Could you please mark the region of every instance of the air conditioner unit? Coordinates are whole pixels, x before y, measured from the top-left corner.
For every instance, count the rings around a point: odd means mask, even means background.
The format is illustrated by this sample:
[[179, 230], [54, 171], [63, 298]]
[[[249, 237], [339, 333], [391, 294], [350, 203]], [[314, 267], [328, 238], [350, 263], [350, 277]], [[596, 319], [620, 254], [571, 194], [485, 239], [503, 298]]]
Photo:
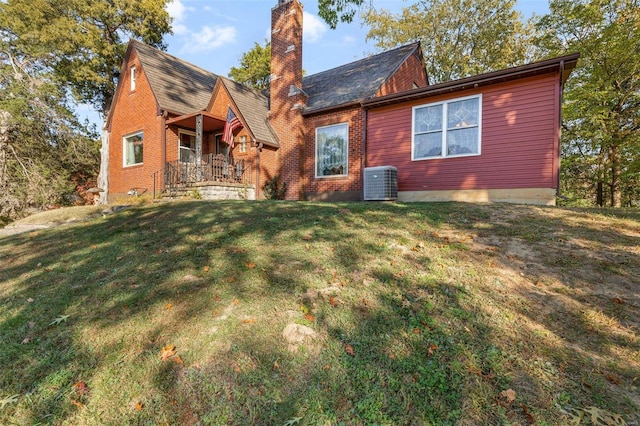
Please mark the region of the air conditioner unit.
[[372, 167], [364, 168], [364, 201], [383, 200], [396, 200], [398, 191], [397, 178], [397, 169], [392, 166], [381, 166], [377, 167]]

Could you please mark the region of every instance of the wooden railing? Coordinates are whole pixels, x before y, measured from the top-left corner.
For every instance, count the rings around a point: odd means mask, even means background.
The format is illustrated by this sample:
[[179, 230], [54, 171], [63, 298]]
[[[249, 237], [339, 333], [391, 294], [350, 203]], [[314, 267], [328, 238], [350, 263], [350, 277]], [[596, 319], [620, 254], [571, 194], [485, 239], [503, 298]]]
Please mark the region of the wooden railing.
[[[222, 155], [217, 155], [209, 154], [202, 157], [202, 163], [173, 161], [166, 164], [163, 170], [154, 173], [154, 199], [157, 193], [166, 192], [172, 196], [177, 188], [186, 187], [202, 182], [236, 183], [241, 184], [250, 184], [251, 174], [249, 164], [243, 160], [236, 161], [231, 157], [226, 157]], [[163, 183], [159, 181], [161, 176], [164, 176]]]

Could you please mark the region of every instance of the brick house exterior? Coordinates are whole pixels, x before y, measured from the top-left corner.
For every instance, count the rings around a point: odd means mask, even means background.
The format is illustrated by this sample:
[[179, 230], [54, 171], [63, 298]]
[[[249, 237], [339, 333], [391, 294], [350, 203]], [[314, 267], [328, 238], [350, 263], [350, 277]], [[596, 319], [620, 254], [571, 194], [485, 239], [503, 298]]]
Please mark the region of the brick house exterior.
[[[560, 104], [562, 85], [578, 57], [562, 59], [563, 71], [558, 60], [541, 72], [536, 67], [499, 74], [493, 79], [480, 76], [470, 82], [474, 87], [457, 84], [429, 86], [420, 44], [413, 43], [313, 75], [304, 76], [302, 69], [302, 5], [300, 0], [278, 0], [271, 13], [271, 74], [269, 91], [260, 92], [209, 72], [137, 41], [129, 42], [120, 79], [107, 121], [109, 140], [108, 199], [113, 200], [130, 194], [170, 192], [178, 184], [194, 186], [228, 198], [263, 199], [262, 185], [277, 176], [287, 184], [286, 200], [363, 200], [363, 168], [374, 165], [394, 165], [398, 167], [399, 188], [405, 200], [430, 199], [420, 194], [426, 189], [423, 178], [429, 181], [429, 190], [475, 189], [471, 180], [462, 183], [450, 178], [450, 173], [434, 174], [433, 165], [469, 172], [465, 167], [485, 168], [487, 161], [499, 161], [495, 155], [482, 155], [469, 163], [447, 158], [412, 158], [411, 110], [424, 103], [447, 104], [448, 96], [475, 96], [481, 86], [486, 93], [498, 93], [506, 87], [514, 87], [505, 97], [536, 93], [535, 86], [551, 74], [551, 95], [539, 100], [540, 110], [551, 109], [557, 118], [543, 122], [546, 130], [520, 147], [527, 151], [527, 144], [539, 144], [538, 152], [550, 165], [551, 179], [535, 182], [547, 188], [557, 188]], [[236, 117], [240, 124], [232, 136], [233, 142], [221, 140], [228, 117]], [[506, 181], [478, 178], [480, 189], [496, 189]], [[421, 146], [438, 135], [430, 131], [417, 136]], [[536, 159], [521, 166], [542, 167]], [[486, 118], [492, 116], [486, 106], [482, 108]], [[476, 125], [478, 133], [491, 127]], [[522, 79], [536, 69], [532, 80]], [[520, 90], [520, 82], [528, 84], [529, 89]], [[534, 197], [524, 202], [542, 202]], [[496, 137], [483, 135], [484, 142]], [[508, 137], [518, 137], [516, 129]], [[444, 192], [438, 199], [448, 199]]]

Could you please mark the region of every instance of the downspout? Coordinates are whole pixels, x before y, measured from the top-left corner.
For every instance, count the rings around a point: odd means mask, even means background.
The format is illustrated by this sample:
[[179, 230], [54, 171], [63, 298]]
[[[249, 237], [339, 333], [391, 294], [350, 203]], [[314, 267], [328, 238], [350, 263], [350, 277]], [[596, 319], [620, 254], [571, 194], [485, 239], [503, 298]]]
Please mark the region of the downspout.
[[161, 116], [161, 162], [162, 160], [161, 169], [161, 190], [166, 190], [165, 186], [166, 182], [164, 181], [165, 177], [166, 159], [166, 131], [167, 129], [166, 120], [168, 116], [168, 112], [164, 109]]
[[361, 186], [361, 200], [364, 200], [364, 168], [366, 167], [367, 143], [367, 126], [368, 110], [363, 107], [363, 128], [362, 147], [361, 170], [360, 174]]
[[563, 78], [565, 65], [564, 60], [560, 60], [560, 72], [559, 79], [560, 77], [559, 88], [560, 91], [559, 96], [558, 119], [558, 127], [557, 131], [558, 139], [558, 150], [557, 154], [558, 162], [557, 173], [556, 186], [557, 188], [556, 193], [556, 197], [561, 197], [560, 186], [561, 152], [561, 147], [562, 125], [562, 107], [563, 101], [564, 85]]
[[260, 179], [260, 154], [262, 151], [263, 147], [263, 143], [261, 142], [258, 144], [256, 144], [257, 153], [256, 158], [256, 178], [255, 199], [257, 200], [259, 199]]

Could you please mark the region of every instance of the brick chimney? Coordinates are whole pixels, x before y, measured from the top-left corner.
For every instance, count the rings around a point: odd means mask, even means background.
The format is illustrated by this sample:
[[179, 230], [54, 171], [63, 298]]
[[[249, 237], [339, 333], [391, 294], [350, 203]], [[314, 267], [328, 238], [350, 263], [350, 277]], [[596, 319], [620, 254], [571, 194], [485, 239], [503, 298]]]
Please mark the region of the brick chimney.
[[286, 182], [287, 186], [286, 198], [293, 200], [301, 199], [303, 194], [302, 181], [303, 147], [304, 125], [301, 109], [306, 102], [306, 96], [302, 91], [302, 35], [303, 7], [300, 0], [278, 0], [277, 5], [272, 9], [271, 32], [271, 46], [272, 52], [271, 63], [270, 100], [270, 123], [279, 138], [280, 146], [278, 153], [278, 166], [280, 179]]

